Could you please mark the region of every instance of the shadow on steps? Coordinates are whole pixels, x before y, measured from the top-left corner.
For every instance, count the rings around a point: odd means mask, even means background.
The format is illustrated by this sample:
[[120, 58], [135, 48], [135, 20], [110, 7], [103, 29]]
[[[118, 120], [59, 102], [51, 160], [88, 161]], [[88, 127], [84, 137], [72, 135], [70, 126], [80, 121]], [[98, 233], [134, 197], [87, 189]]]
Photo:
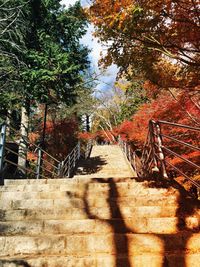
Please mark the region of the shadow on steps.
[[[163, 180], [158, 176], [156, 176], [152, 179], [137, 177], [136, 180], [138, 182], [143, 182], [147, 188], [167, 188], [172, 187], [178, 190], [179, 194], [177, 201], [177, 208], [176, 213], [177, 223], [176, 228], [177, 226], [177, 232], [187, 232], [186, 238], [180, 238], [181, 246], [182, 251], [188, 252], [187, 251], [188, 244], [194, 232], [195, 233], [200, 233], [200, 223], [192, 229], [187, 228], [186, 221], [189, 216], [193, 216], [195, 213], [195, 211], [200, 209], [200, 200], [194, 199], [192, 195], [187, 191], [179, 183], [174, 180]], [[162, 267], [172, 267], [174, 263], [171, 263], [167, 256], [167, 252], [170, 251], [171, 246], [171, 242], [167, 242], [173, 239], [176, 245], [176, 239], [178, 239], [178, 233], [172, 235], [168, 235], [170, 238], [161, 235], [160, 238], [162, 238], [164, 242], [164, 249], [165, 253]], [[184, 267], [188, 266], [186, 263], [186, 255], [185, 253], [180, 256], [179, 262], [176, 263], [176, 267]], [[176, 247], [173, 248], [176, 249]], [[200, 222], [200, 218], [199, 221]]]
[[[192, 198], [188, 197], [188, 193], [177, 183], [174, 180], [172, 183], [161, 181], [158, 183], [152, 181], [145, 187], [168, 188], [172, 186], [179, 190], [179, 196], [177, 200], [177, 204], [176, 217], [178, 218], [177, 223], [177, 228], [176, 233], [172, 234], [153, 234], [162, 240], [163, 246], [163, 256], [162, 267], [174, 267], [174, 263], [176, 262], [176, 267], [184, 267], [188, 266], [186, 263], [186, 256], [188, 244], [191, 238], [194, 233], [199, 233], [200, 227], [199, 223], [194, 229], [187, 228], [186, 221], [187, 217], [194, 215], [195, 209], [200, 208], [200, 201], [193, 200]], [[121, 219], [120, 226], [116, 224], [112, 224], [108, 222], [112, 228], [113, 238], [113, 243], [115, 247], [116, 256], [115, 259], [115, 267], [129, 267], [133, 266], [130, 260], [129, 249], [129, 241], [127, 235], [129, 233], [134, 233], [134, 229], [129, 229], [125, 223], [123, 219], [124, 219], [117, 200], [113, 204], [113, 194], [116, 198], [119, 196], [115, 182], [112, 178], [103, 180], [105, 179], [96, 178], [94, 182], [102, 183], [107, 182], [109, 185], [109, 195], [107, 199], [108, 204], [110, 209], [111, 218], [116, 218]], [[87, 200], [88, 198], [88, 184], [85, 190], [84, 202], [85, 200], [85, 211], [89, 219], [93, 219], [102, 220], [97, 216], [91, 213], [89, 205]], [[122, 242], [119, 242], [117, 234], [119, 231], [120, 228], [120, 233], [124, 233], [124, 237]], [[177, 263], [176, 259], [176, 255], [171, 255], [172, 249], [179, 252]], [[122, 253], [124, 255], [123, 260], [119, 258]], [[177, 251], [180, 249], [182, 251]]]
[[75, 171], [74, 170], [75, 175], [84, 175], [93, 174], [99, 172], [101, 169], [102, 171], [103, 166], [107, 164], [106, 160], [104, 160], [99, 156], [95, 156], [97, 157], [92, 157], [87, 159], [83, 159], [79, 162], [77, 167]]
[[[111, 219], [112, 218], [116, 218], [120, 220], [120, 225], [109, 220], [101, 219], [101, 215], [94, 214], [91, 208], [89, 198], [90, 198], [89, 187], [90, 183], [84, 184], [84, 194], [83, 198], [84, 202], [84, 210], [88, 219], [94, 219], [107, 225], [112, 229], [111, 233], [113, 250], [114, 264], [112, 267], [127, 267], [140, 266], [144, 267], [148, 266], [143, 263], [137, 264], [133, 264], [135, 244], [136, 246], [138, 241], [133, 238], [133, 242], [130, 243], [129, 233], [133, 234], [138, 232], [133, 228], [129, 228], [126, 224], [120, 204], [117, 199], [120, 195], [118, 191], [119, 189], [114, 178], [102, 179], [104, 178], [95, 178], [91, 181], [99, 184], [106, 183], [108, 184], [108, 194], [106, 198]], [[192, 264], [186, 264], [186, 254], [188, 245], [194, 233], [198, 233], [200, 225], [197, 225], [196, 228], [191, 229], [187, 227], [186, 221], [188, 216], [192, 216], [195, 212], [195, 209], [200, 207], [199, 201], [195, 201], [188, 197], [187, 193], [181, 188], [174, 183], [174, 187], [179, 190], [180, 194], [177, 198], [177, 202], [176, 215], [177, 219], [176, 231], [171, 234], [149, 234], [163, 245], [161, 255], [162, 259], [160, 264], [156, 265], [149, 265], [149, 266], [166, 267], [181, 267], [192, 266]], [[19, 267], [35, 267], [29, 265], [26, 261], [20, 260], [14, 260], [12, 261], [0, 260], [0, 267], [8, 266]], [[69, 196], [73, 203], [73, 198], [79, 197], [76, 194], [69, 191]], [[164, 188], [170, 187], [170, 184], [163, 183]], [[123, 233], [123, 238], [119, 240], [119, 233]], [[148, 182], [144, 184], [147, 189], [148, 188]], [[159, 188], [162, 188], [162, 183], [160, 181]], [[133, 244], [134, 248], [131, 252], [131, 245]], [[141, 244], [140, 243], [141, 249], [145, 242]], [[135, 205], [134, 202], [129, 205]], [[179, 260], [177, 263], [177, 254]], [[153, 187], [151, 183], [149, 187]], [[113, 200], [113, 196], [115, 196], [115, 200]], [[151, 194], [146, 197], [151, 197]], [[103, 233], [101, 238], [104, 238]], [[175, 251], [173, 256], [173, 250]], [[97, 264], [96, 266], [102, 266]], [[134, 213], [133, 218], [134, 220]], [[147, 242], [148, 244], [148, 237]]]
[[26, 261], [22, 260], [0, 260], [0, 267], [8, 267], [6, 266], [10, 267], [8, 266], [17, 267], [31, 267], [31, 265], [29, 265]]
[[[124, 233], [124, 237], [122, 241], [123, 242], [119, 242], [117, 234], [119, 230], [119, 226], [117, 224], [109, 223], [109, 220], [108, 222], [112, 229], [113, 237], [114, 250], [116, 254], [115, 261], [115, 266], [118, 267], [126, 266], [127, 267], [131, 267], [131, 264], [129, 260], [129, 248], [128, 239], [126, 233], [131, 232], [133, 231], [129, 229], [124, 222], [122, 214], [119, 206], [117, 202], [113, 203], [113, 194], [117, 200], [118, 195], [119, 196], [115, 182], [111, 179], [109, 179], [108, 181], [107, 179], [109, 186], [109, 194], [107, 200], [109, 206], [111, 218], [116, 218], [121, 219], [120, 226], [120, 232]], [[88, 197], [88, 186], [87, 184], [84, 196], [85, 210], [88, 217], [88, 218], [93, 219], [101, 220], [100, 218], [95, 215], [91, 213], [90, 208], [87, 201]], [[96, 178], [95, 181], [101, 183], [105, 182], [104, 179], [100, 179]], [[122, 253], [124, 255], [123, 260], [119, 257]]]

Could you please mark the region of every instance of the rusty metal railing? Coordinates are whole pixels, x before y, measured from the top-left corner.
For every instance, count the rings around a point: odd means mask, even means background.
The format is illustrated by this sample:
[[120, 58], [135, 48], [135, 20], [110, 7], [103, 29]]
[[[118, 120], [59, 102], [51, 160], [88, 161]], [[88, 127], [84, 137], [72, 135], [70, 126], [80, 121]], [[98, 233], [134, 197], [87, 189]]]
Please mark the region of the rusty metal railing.
[[[88, 158], [90, 154], [93, 144], [93, 140], [89, 140], [84, 151], [81, 153], [81, 146], [80, 142], [75, 146], [73, 150], [69, 153], [63, 161], [60, 161], [48, 153], [39, 146], [29, 141], [27, 137], [20, 134], [17, 130], [3, 122], [0, 126], [0, 184], [3, 184], [5, 178], [26, 178], [37, 179], [44, 178], [42, 179], [53, 178], [69, 178], [76, 166], [78, 161], [83, 153], [85, 155], [82, 157]], [[6, 132], [7, 128], [9, 128], [9, 132], [12, 131], [13, 135], [7, 135]], [[22, 159], [23, 164], [19, 163]]]
[[93, 144], [93, 140], [91, 138], [87, 143], [85, 148], [82, 152], [81, 149], [80, 141], [74, 148], [67, 156], [64, 161], [62, 161], [61, 165], [60, 174], [62, 177], [66, 177], [70, 178], [73, 173], [81, 156], [86, 159], [89, 159]]
[[[27, 137], [23, 136], [15, 129], [9, 125], [4, 122], [0, 125], [0, 179], [2, 185], [4, 179], [6, 175], [11, 177], [6, 177], [7, 178], [19, 178], [23, 177], [30, 178], [37, 178], [35, 179], [43, 178], [45, 179], [48, 178], [61, 176], [60, 175], [61, 162], [47, 152], [39, 146], [29, 141]], [[7, 128], [9, 128], [9, 131], [12, 131], [13, 134], [6, 135]]]
[[92, 139], [90, 139], [87, 144], [86, 146], [85, 153], [85, 157], [86, 159], [90, 157], [90, 154], [93, 146], [94, 140]]
[[137, 151], [134, 151], [129, 143], [121, 139], [121, 138], [119, 135], [118, 144], [121, 148], [126, 158], [130, 164], [133, 170], [134, 171], [136, 172], [138, 176], [142, 176], [142, 171], [141, 173], [142, 168], [141, 161], [138, 155], [137, 156]]
[[72, 172], [75, 168], [79, 159], [80, 159], [81, 153], [80, 146], [80, 142], [78, 142], [78, 143], [74, 148], [67, 156], [63, 162], [62, 160], [60, 174], [63, 177], [67, 177], [69, 178], [71, 176]]
[[[180, 146], [175, 150], [178, 150], [186, 148], [192, 151], [196, 151], [200, 157], [200, 147], [185, 141], [181, 140], [180, 136], [173, 136], [171, 133], [175, 132], [176, 133], [178, 129], [182, 129], [186, 132], [181, 135], [189, 137], [187, 136], [191, 135], [187, 132], [200, 133], [200, 128], [181, 124], [164, 121], [155, 121], [151, 120], [149, 123], [149, 129], [146, 142], [143, 151], [141, 159], [142, 167], [143, 171], [143, 175], [148, 176], [155, 172], [159, 172], [161, 177], [169, 180], [169, 168], [174, 170], [178, 174], [185, 178], [198, 188], [200, 188], [200, 182], [193, 179], [193, 177], [186, 173], [179, 167], [172, 163], [174, 158], [179, 159], [180, 161], [185, 163], [188, 167], [193, 168], [193, 172], [200, 173], [200, 159], [198, 162], [194, 162], [178, 152], [172, 149], [176, 145]], [[163, 129], [164, 127], [166, 131], [167, 126], [169, 134], [164, 133]], [[170, 142], [170, 145], [166, 145]]]

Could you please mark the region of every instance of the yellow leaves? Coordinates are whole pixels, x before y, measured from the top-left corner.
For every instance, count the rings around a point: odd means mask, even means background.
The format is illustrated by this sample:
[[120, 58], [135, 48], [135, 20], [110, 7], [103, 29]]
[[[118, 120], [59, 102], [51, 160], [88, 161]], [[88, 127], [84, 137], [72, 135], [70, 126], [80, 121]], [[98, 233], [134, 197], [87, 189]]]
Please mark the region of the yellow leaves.
[[[93, 21], [96, 27], [96, 31], [101, 40], [105, 42], [109, 41], [110, 48], [108, 50], [108, 56], [103, 60], [106, 66], [114, 63], [121, 67], [121, 71], [127, 71], [128, 66], [132, 66], [135, 70], [132, 75], [143, 76], [164, 87], [178, 86], [183, 87], [183, 84], [196, 84], [199, 76], [199, 70], [196, 69], [199, 67], [199, 30], [197, 14], [194, 11], [193, 0], [142, 0], [138, 1], [134, 0], [93, 0], [93, 4], [91, 8]], [[127, 88], [121, 84], [122, 92]]]
[[177, 87], [178, 83], [179, 85], [183, 82], [184, 76], [183, 72], [182, 74], [182, 69], [180, 65], [176, 62], [168, 59], [164, 57], [161, 57], [160, 60], [155, 63], [154, 62], [153, 68], [157, 75], [158, 80], [160, 80], [160, 85], [165, 88], [170, 87]]
[[121, 28], [123, 23], [127, 18], [128, 17], [133, 5], [133, 1], [128, 0], [124, 0], [120, 1], [119, 0], [115, 1], [109, 0], [101, 0], [103, 1], [95, 0], [90, 10], [90, 14], [92, 22], [97, 26], [99, 26], [105, 23], [105, 20], [107, 25], [110, 28], [118, 24], [119, 29]]
[[124, 92], [126, 92], [130, 87], [131, 85], [132, 84], [124, 79], [122, 79], [118, 80], [115, 84], [115, 87], [123, 91]]

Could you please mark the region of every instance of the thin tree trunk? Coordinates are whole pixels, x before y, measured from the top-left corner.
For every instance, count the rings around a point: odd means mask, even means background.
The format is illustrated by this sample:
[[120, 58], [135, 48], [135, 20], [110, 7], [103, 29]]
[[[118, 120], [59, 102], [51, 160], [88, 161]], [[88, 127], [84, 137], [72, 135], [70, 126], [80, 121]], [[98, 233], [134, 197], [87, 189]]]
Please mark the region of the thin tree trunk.
[[90, 132], [90, 119], [89, 115], [86, 114], [86, 131], [89, 132]]
[[26, 174], [26, 171], [23, 169], [22, 168], [26, 168], [27, 166], [27, 144], [26, 140], [28, 140], [28, 135], [29, 117], [27, 111], [25, 107], [22, 107], [21, 112], [21, 126], [20, 131], [21, 137], [19, 143], [19, 151], [18, 164], [21, 168], [22, 167], [21, 170], [23, 174]]
[[45, 150], [46, 149], [45, 144], [46, 131], [47, 117], [48, 110], [48, 106], [49, 105], [45, 104], [44, 115], [43, 127], [42, 138], [42, 142], [41, 146], [42, 144], [42, 149]]
[[10, 136], [11, 128], [10, 130], [11, 122], [11, 112], [10, 108], [7, 112], [6, 121], [7, 126], [6, 131], [6, 135], [9, 136]]

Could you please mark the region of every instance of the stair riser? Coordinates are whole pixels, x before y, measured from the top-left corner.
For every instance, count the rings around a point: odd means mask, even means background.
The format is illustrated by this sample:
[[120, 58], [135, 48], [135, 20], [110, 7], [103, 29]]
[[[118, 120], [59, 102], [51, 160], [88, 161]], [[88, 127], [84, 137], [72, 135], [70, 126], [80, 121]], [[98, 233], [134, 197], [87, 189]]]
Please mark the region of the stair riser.
[[116, 233], [144, 233], [167, 234], [174, 234], [181, 230], [188, 229], [195, 230], [199, 230], [199, 222], [198, 218], [190, 217], [186, 219], [186, 225], [180, 229], [178, 226], [178, 218], [141, 218], [129, 220], [105, 220], [101, 221], [92, 219], [84, 220], [61, 220], [27, 221], [5, 222], [0, 222], [0, 236], [9, 235], [33, 235], [37, 236], [41, 232], [44, 234], [73, 234], [92, 233], [96, 234], [101, 233], [109, 234]]
[[150, 199], [143, 197], [132, 197], [112, 199], [107, 199], [94, 197], [86, 200], [77, 198], [66, 198], [66, 200], [58, 199], [39, 200], [35, 199], [23, 200], [18, 200], [14, 201], [10, 200], [5, 200], [0, 203], [0, 209], [4, 210], [9, 209], [29, 209], [31, 206], [31, 209], [45, 209], [76, 208], [86, 208], [90, 207], [115, 208], [117, 205], [120, 209], [121, 207], [138, 206], [155, 206], [159, 202], [163, 207], [169, 205], [169, 206], [173, 205], [177, 205], [177, 198], [172, 196], [167, 198], [162, 197], [158, 196], [151, 196]]
[[97, 267], [116, 267], [116, 263], [119, 266], [126, 267], [128, 262], [128, 266], [133, 267], [162, 267], [164, 261], [167, 261], [168, 267], [181, 267], [185, 266], [190, 267], [199, 267], [199, 262], [200, 254], [174, 255], [165, 255], [165, 260], [163, 254], [151, 254], [151, 255], [143, 253], [144, 254], [127, 257], [121, 257], [114, 255], [101, 255], [101, 254], [96, 257], [85, 257], [81, 258], [75, 257], [43, 257], [38, 257], [35, 259], [22, 259], [0, 260], [0, 267], [19, 267], [20, 261], [21, 263], [20, 267], [23, 266], [39, 267], [43, 266], [48, 267]]
[[86, 176], [76, 176], [76, 178], [72, 178], [54, 179], [38, 179], [40, 180], [34, 179], [5, 179], [4, 182], [5, 186], [16, 186], [14, 187], [21, 185], [21, 186], [34, 185], [57, 185], [76, 184], [82, 184], [95, 183], [99, 183], [104, 184], [113, 182], [116, 183], [135, 183], [135, 181], [133, 177], [128, 177], [125, 175], [122, 177], [118, 177], [118, 175], [113, 176], [98, 180], [98, 182], [95, 178], [95, 174], [93, 174], [93, 178]]
[[[39, 210], [26, 209], [18, 210], [0, 210], [0, 221], [6, 221], [6, 220], [10, 221], [15, 220], [13, 221], [24, 220], [44, 220], [53, 219], [57, 220], [68, 219], [88, 219], [88, 215], [85, 209], [81, 209], [75, 208], [70, 209], [66, 208], [62, 209], [41, 209]], [[130, 218], [141, 218], [146, 217], [151, 218], [160, 217], [158, 218], [167, 217], [176, 217], [177, 210], [176, 206], [167, 207], [163, 209], [157, 206], [142, 206], [138, 207], [120, 207], [120, 214], [117, 208], [112, 208], [112, 215], [110, 208], [101, 208], [90, 207], [90, 212], [94, 218], [96, 217], [100, 219], [105, 219], [118, 218], [122, 217], [127, 219]], [[198, 214], [195, 215], [198, 216]]]
[[101, 253], [107, 253], [116, 255], [120, 251], [121, 255], [127, 252], [127, 245], [129, 250], [129, 255], [138, 255], [144, 253], [163, 253], [164, 249], [168, 252], [174, 252], [175, 255], [177, 249], [179, 251], [186, 248], [188, 253], [200, 253], [200, 234], [195, 234], [191, 236], [185, 235], [180, 236], [178, 235], [166, 235], [162, 238], [154, 235], [146, 234], [132, 234], [122, 235], [118, 234], [112, 235], [105, 235], [101, 236], [92, 234], [94, 235], [71, 235], [57, 236], [49, 237], [51, 236], [33, 237], [28, 236], [0, 237], [0, 244], [4, 244], [0, 248], [0, 253], [1, 257], [10, 256], [14, 256], [19, 254], [24, 255], [50, 255], [71, 255], [83, 256]]
[[86, 194], [92, 197], [97, 196], [101, 198], [116, 197], [140, 196], [150, 197], [148, 196], [152, 195], [159, 195], [162, 193], [165, 197], [165, 195], [169, 196], [169, 197], [173, 195], [174, 197], [174, 193], [168, 193], [167, 195], [166, 191], [161, 192], [155, 189], [149, 189], [131, 188], [128, 189], [124, 188], [120, 188], [115, 192], [111, 192], [110, 189], [99, 188], [99, 190], [94, 188], [94, 189], [87, 190], [84, 188], [77, 189], [77, 187], [66, 189], [66, 191], [62, 190], [58, 191], [51, 191], [33, 192], [33, 190], [29, 191], [0, 192], [0, 199], [3, 200], [8, 200], [41, 199], [64, 199], [69, 197], [70, 195], [73, 196], [73, 195], [77, 197], [83, 198]]
[[19, 267], [19, 263], [21, 262], [20, 267], [23, 266], [39, 267], [43, 266], [48, 267], [64, 267], [62, 266], [71, 267], [116, 267], [116, 262], [120, 266], [124, 267], [128, 265], [128, 266], [133, 267], [163, 267], [163, 262], [167, 260], [168, 267], [181, 267], [185, 266], [190, 267], [199, 267], [199, 262], [200, 254], [187, 254], [186, 256], [182, 255], [165, 255], [165, 260], [163, 254], [143, 254], [130, 257], [118, 257], [114, 255], [107, 256], [101, 255], [97, 257], [86, 257], [82, 258], [74, 257], [53, 257], [41, 258], [37, 257], [37, 259], [11, 260], [0, 260], [0, 267]]
[[169, 193], [171, 190], [171, 193], [176, 193], [178, 192], [173, 189], [169, 190], [166, 189], [148, 188], [142, 183], [128, 182], [130, 183], [123, 182], [111, 184], [107, 183], [96, 182], [86, 183], [82, 178], [83, 182], [73, 182], [73, 180], [69, 180], [69, 182], [51, 184], [41, 184], [36, 182], [35, 184], [28, 184], [12, 185], [4, 186], [0, 187], [0, 192], [13, 192], [13, 193], [21, 191], [22, 192], [49, 192], [62, 191], [83, 192], [85, 193], [87, 191], [91, 193], [95, 191], [96, 192], [107, 192], [112, 190], [113, 192], [111, 193], [115, 193], [114, 191], [120, 192], [127, 191], [132, 191], [139, 194], [143, 192], [144, 193], [159, 193], [157, 192], [164, 193]]

